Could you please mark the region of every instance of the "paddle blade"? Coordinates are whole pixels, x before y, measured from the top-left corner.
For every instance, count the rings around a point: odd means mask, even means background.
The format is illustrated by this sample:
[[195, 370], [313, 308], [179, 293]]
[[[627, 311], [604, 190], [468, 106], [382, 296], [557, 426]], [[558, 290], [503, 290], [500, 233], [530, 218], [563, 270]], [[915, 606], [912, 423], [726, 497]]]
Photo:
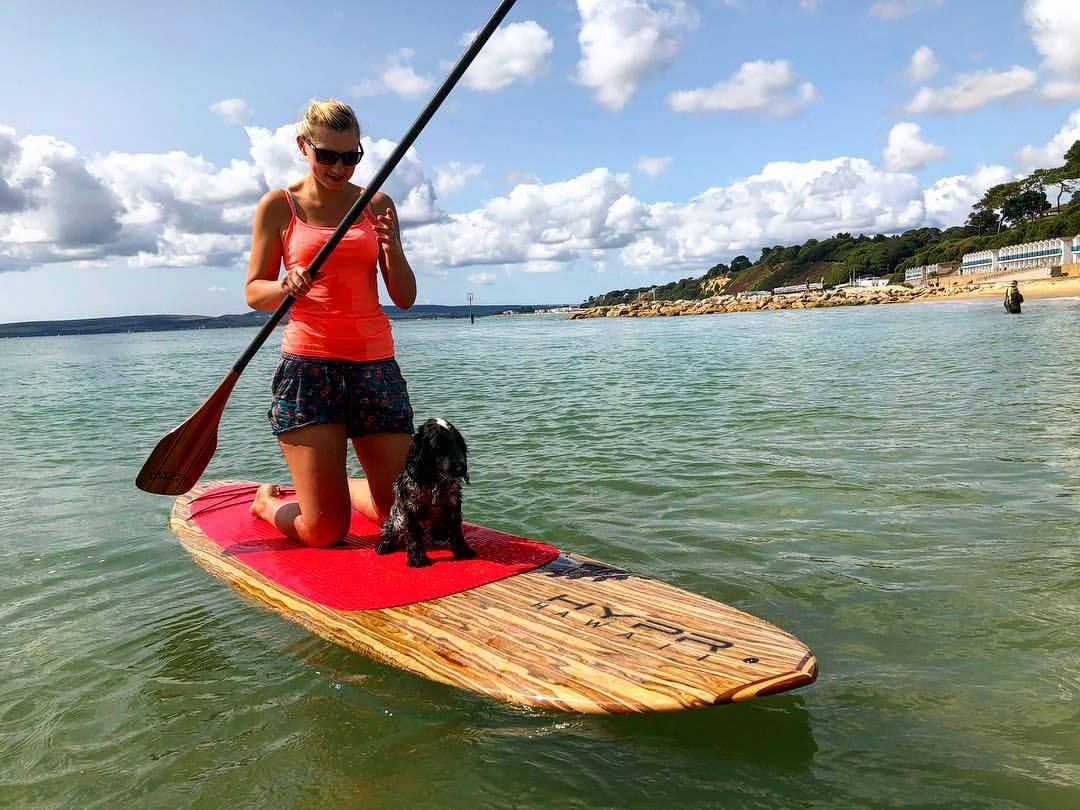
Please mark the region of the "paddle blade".
[[192, 416], [160, 440], [137, 475], [136, 484], [138, 488], [153, 494], [177, 495], [188, 491], [196, 484], [216, 450], [218, 427], [222, 413], [240, 373], [231, 369], [214, 392]]

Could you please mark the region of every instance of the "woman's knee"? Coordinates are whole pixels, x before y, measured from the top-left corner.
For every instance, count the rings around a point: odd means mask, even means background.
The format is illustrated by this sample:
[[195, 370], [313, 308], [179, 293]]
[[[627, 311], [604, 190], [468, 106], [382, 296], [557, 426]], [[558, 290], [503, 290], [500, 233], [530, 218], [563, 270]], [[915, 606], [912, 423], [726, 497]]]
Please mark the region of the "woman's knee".
[[300, 520], [296, 527], [298, 540], [305, 545], [312, 547], [330, 547], [343, 542], [348, 533], [349, 527], [348, 515], [343, 519], [332, 516], [321, 516], [313, 521]]

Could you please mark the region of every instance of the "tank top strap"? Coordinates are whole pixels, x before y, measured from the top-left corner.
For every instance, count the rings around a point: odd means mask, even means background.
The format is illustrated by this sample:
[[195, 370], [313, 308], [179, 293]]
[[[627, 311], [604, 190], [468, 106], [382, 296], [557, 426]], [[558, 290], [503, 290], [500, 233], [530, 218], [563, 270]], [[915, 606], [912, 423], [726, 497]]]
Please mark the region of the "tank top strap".
[[293, 217], [296, 218], [297, 216], [295, 205], [291, 192], [287, 188], [283, 190], [285, 194]]

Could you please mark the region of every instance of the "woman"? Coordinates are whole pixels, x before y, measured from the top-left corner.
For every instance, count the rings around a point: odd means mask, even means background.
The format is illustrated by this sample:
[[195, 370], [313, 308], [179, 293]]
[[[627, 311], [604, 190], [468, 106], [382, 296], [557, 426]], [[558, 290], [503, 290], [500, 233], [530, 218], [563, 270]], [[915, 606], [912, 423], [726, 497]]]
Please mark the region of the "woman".
[[[364, 189], [349, 182], [362, 153], [359, 125], [352, 108], [336, 100], [311, 101], [295, 142], [310, 167], [306, 176], [288, 188], [268, 192], [257, 206], [245, 293], [248, 305], [258, 310], [274, 310], [288, 294], [295, 298], [282, 341], [282, 357], [274, 377], [270, 422], [290, 470], [298, 499], [284, 501], [273, 483], [259, 486], [251, 513], [276, 525], [285, 535], [309, 546], [330, 546], [342, 541], [349, 529], [350, 505], [381, 524], [393, 503], [392, 484], [402, 469], [414, 426], [406, 384], [395, 361], [390, 322], [379, 306], [376, 273], [378, 267], [393, 303], [404, 310], [415, 302], [416, 279], [402, 248], [395, 207], [388, 195], [376, 193], [364, 215], [353, 225], [312, 280], [306, 268]], [[366, 478], [349, 479], [346, 471], [348, 439], [352, 443]]]

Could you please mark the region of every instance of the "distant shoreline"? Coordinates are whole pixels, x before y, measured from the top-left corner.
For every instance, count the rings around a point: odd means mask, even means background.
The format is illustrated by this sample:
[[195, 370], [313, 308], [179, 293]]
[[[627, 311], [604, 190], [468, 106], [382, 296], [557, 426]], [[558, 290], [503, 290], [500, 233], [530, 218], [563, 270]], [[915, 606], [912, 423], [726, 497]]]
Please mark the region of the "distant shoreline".
[[[62, 336], [81, 335], [254, 327], [262, 327], [273, 313], [267, 311], [252, 311], [247, 313], [216, 316], [186, 315], [144, 315], [62, 320], [20, 322], [0, 324], [0, 338]], [[417, 305], [407, 310], [391, 307], [383, 307], [390, 319], [462, 319], [470, 316], [483, 317], [507, 314], [530, 314], [560, 307], [562, 305], [485, 305], [463, 306]]]
[[[1000, 298], [1008, 281], [998, 280], [981, 284], [915, 288], [893, 285], [882, 287], [831, 288], [826, 290], [778, 295], [745, 296], [719, 295], [707, 299], [668, 301], [639, 300], [634, 302], [582, 309], [569, 315], [570, 320], [611, 317], [664, 317], [791, 309], [811, 309], [832, 307], [923, 302], [978, 298]], [[1020, 283], [1020, 288], [1026, 299], [1080, 296], [1080, 277], [1061, 276], [1053, 278], [1027, 280]]]

